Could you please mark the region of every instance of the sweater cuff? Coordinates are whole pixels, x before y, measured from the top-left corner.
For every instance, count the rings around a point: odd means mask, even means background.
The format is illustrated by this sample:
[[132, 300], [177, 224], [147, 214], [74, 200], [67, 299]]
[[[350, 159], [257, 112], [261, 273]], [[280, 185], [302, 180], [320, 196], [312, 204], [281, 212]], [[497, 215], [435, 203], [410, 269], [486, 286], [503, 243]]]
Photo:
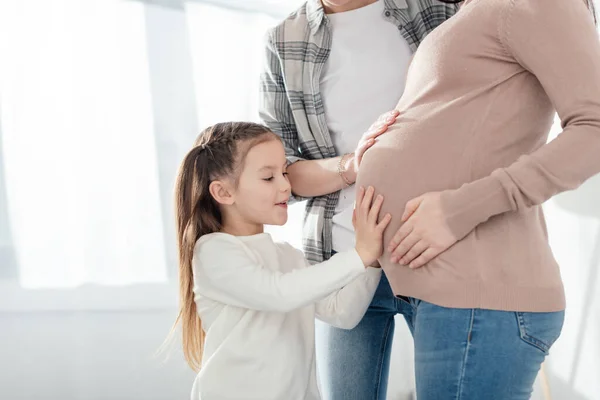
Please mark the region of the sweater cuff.
[[442, 209], [445, 216], [445, 220], [449, 228], [457, 240], [461, 240], [478, 225], [486, 221], [491, 217], [514, 209], [513, 205], [501, 181], [502, 173], [493, 173], [492, 175], [464, 185], [458, 189], [452, 190], [446, 190], [441, 193], [441, 199]]

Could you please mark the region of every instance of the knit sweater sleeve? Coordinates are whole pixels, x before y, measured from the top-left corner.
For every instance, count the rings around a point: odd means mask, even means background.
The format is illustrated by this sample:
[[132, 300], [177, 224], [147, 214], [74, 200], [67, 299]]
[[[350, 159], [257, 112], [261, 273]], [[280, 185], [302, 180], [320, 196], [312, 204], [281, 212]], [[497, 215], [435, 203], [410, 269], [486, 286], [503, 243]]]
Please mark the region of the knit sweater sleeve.
[[364, 273], [365, 268], [361, 259], [355, 250], [337, 254], [329, 260], [312, 266], [306, 266], [306, 262], [299, 251], [288, 245], [282, 247], [286, 262], [298, 266], [287, 272], [278, 271], [276, 264], [280, 259], [265, 260], [256, 258], [247, 247], [233, 237], [222, 235], [196, 245], [193, 264], [195, 287], [195, 293], [225, 304], [254, 310], [288, 312], [313, 303], [346, 285], [358, 276]]
[[529, 154], [525, 154], [508, 167], [495, 170], [488, 176], [466, 184], [457, 189], [441, 192], [442, 205], [448, 225], [458, 239], [463, 238], [477, 225], [486, 221], [492, 216], [511, 211], [517, 211], [541, 204], [558, 193], [576, 188], [589, 178], [600, 172], [600, 44], [591, 13], [582, 0], [506, 0], [504, 12], [498, 19], [498, 36], [508, 55], [524, 68], [524, 72], [535, 75], [555, 107], [561, 120], [563, 131], [557, 138]]

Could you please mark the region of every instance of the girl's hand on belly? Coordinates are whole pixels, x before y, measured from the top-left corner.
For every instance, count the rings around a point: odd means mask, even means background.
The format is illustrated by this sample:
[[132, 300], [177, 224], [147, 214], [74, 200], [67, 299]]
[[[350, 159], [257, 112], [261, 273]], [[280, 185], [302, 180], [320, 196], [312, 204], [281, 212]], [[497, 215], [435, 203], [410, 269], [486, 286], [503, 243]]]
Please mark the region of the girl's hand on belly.
[[403, 224], [394, 236], [387, 249], [391, 253], [391, 262], [407, 265], [411, 268], [419, 268], [449, 248], [457, 241], [447, 225], [443, 213], [439, 192], [431, 192], [409, 201], [406, 205], [402, 220]]

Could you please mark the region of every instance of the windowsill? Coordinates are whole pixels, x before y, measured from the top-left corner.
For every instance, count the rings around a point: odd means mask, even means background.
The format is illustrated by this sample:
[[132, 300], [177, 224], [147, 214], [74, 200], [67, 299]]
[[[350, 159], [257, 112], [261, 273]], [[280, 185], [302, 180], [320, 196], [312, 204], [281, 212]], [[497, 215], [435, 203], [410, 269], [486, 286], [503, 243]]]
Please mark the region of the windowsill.
[[0, 313], [25, 312], [72, 311], [127, 311], [172, 310], [176, 308], [178, 303], [178, 289], [176, 283], [152, 284], [143, 284], [119, 287], [107, 286], [87, 285], [72, 289], [24, 289], [16, 281], [0, 281]]

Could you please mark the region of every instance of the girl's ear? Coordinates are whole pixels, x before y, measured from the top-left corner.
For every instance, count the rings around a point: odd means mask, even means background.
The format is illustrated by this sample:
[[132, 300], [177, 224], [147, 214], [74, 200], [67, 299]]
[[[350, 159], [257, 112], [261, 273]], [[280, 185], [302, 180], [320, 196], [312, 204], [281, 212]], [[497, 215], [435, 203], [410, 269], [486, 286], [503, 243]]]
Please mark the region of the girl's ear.
[[209, 192], [216, 202], [222, 205], [230, 205], [234, 204], [235, 199], [234, 192], [229, 184], [224, 181], [216, 180], [211, 182], [209, 186]]

